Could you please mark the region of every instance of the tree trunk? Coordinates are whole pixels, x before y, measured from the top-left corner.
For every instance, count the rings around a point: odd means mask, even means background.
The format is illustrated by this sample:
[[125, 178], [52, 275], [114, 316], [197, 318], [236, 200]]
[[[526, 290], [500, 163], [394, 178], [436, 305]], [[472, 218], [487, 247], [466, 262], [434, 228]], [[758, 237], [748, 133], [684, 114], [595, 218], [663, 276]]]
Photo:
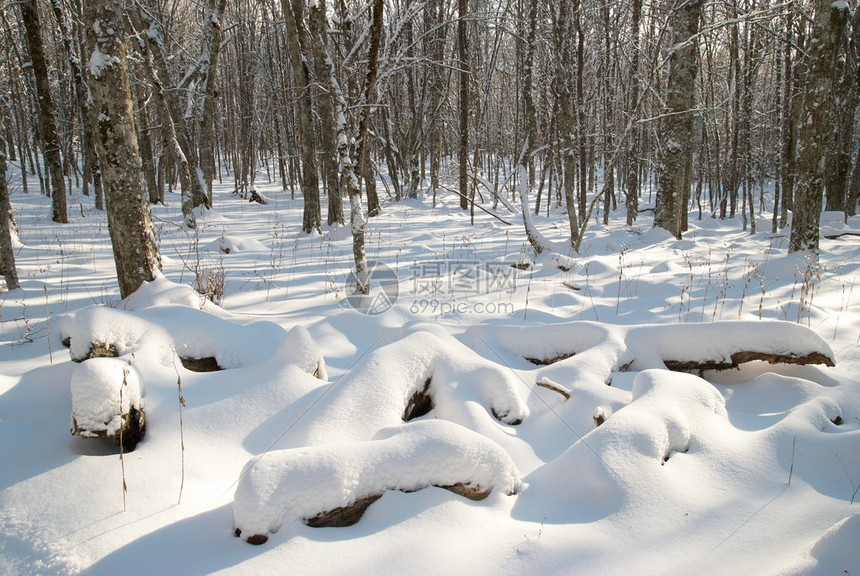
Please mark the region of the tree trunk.
[[185, 117], [183, 103], [179, 95], [185, 92], [171, 74], [162, 32], [163, 24], [155, 18], [159, 12], [155, 4], [155, 0], [145, 0], [146, 9], [139, 9], [139, 16], [142, 21], [137, 23], [138, 30], [147, 40], [149, 48], [150, 65], [152, 81], [161, 98], [165, 111], [171, 118], [175, 143], [178, 147], [176, 158], [179, 163], [180, 170], [184, 172], [183, 184], [183, 214], [187, 225], [192, 228], [196, 226], [196, 219], [192, 211], [199, 206], [209, 207], [208, 199], [202, 177], [197, 147], [192, 139], [192, 130]]
[[19, 284], [12, 241], [10, 221], [11, 207], [6, 176], [7, 165], [6, 160], [6, 151], [7, 147], [4, 135], [0, 133], [0, 264], [6, 284], [7, 290], [14, 290], [18, 288]]
[[[364, 242], [366, 223], [362, 211], [360, 191], [358, 183], [364, 174], [364, 165], [367, 155], [369, 128], [369, 118], [375, 103], [376, 83], [378, 72], [378, 59], [383, 20], [384, 0], [374, 0], [372, 6], [372, 23], [363, 98], [364, 104], [360, 111], [357, 142], [356, 161], [352, 174], [346, 173], [344, 163], [344, 147], [339, 142], [339, 150], [341, 154], [341, 186], [346, 185], [350, 200], [351, 210], [351, 223], [353, 238], [353, 252], [356, 269], [357, 291], [363, 294], [369, 294], [368, 266], [366, 260]], [[341, 98], [340, 107], [345, 108], [345, 101]]]
[[[51, 4], [57, 21], [61, 30], [69, 64], [72, 71], [72, 80], [74, 88], [75, 103], [81, 118], [81, 149], [83, 168], [83, 189], [84, 195], [89, 195], [88, 183], [92, 183], [96, 209], [104, 209], [101, 177], [95, 150], [91, 123], [87, 119], [87, 95], [84, 74], [81, 66], [82, 42], [80, 26], [75, 24], [76, 18], [69, 18], [64, 12], [63, 3], [59, 0], [52, 0]], [[75, 15], [79, 15], [81, 10], [80, 5], [76, 3], [73, 9]]]
[[585, 35], [582, 25], [581, 0], [574, 0], [571, 9], [574, 16], [574, 25], [577, 45], [576, 52], [576, 103], [577, 119], [576, 123], [578, 147], [577, 153], [578, 171], [578, 190], [577, 199], [580, 224], [583, 225], [587, 209], [588, 168], [587, 151], [587, 121], [584, 89], [585, 81]]
[[124, 0], [91, 0], [86, 3], [85, 18], [90, 58], [88, 66], [88, 82], [92, 101], [90, 120], [96, 128], [96, 144], [100, 160], [107, 203], [108, 225], [112, 243], [121, 298], [125, 298], [138, 289], [143, 282], [153, 280], [160, 272], [160, 259], [144, 191], [134, 120], [123, 31], [125, 6]]
[[469, 188], [468, 183], [469, 117], [470, 113], [469, 82], [468, 43], [467, 38], [466, 19], [468, 11], [468, 0], [458, 0], [457, 44], [458, 52], [458, 66], [459, 124], [458, 179], [461, 209], [468, 209], [468, 198]]
[[797, 136], [802, 102], [802, 98], [798, 92], [799, 76], [799, 67], [794, 65], [792, 55], [793, 45], [803, 46], [803, 40], [799, 39], [795, 42], [793, 33], [795, 8], [791, 6], [787, 11], [786, 18], [784, 42], [785, 49], [784, 86], [783, 104], [786, 111], [784, 118], [783, 133], [784, 141], [781, 145], [784, 167], [782, 186], [782, 200], [780, 212], [780, 228], [784, 228], [788, 223], [788, 212], [793, 209], [797, 164]]
[[302, 189], [304, 202], [302, 230], [307, 233], [320, 230], [321, 218], [318, 172], [315, 150], [315, 141], [313, 127], [313, 110], [311, 96], [312, 85], [309, 71], [306, 65], [306, 58], [310, 59], [312, 55], [307, 49], [303, 54], [302, 38], [307, 38], [302, 17], [302, 0], [281, 0], [287, 31], [287, 44], [290, 63], [297, 95], [296, 107], [299, 145], [301, 159]]
[[212, 186], [215, 176], [214, 139], [215, 123], [215, 91], [217, 75], [217, 68], [220, 52], [220, 48], [223, 35], [221, 25], [221, 20], [226, 8], [226, 0], [212, 0], [206, 11], [206, 18], [204, 24], [207, 28], [204, 35], [204, 53], [201, 59], [200, 75], [203, 86], [203, 103], [199, 120], [199, 158], [209, 204], [211, 207], [213, 200]]
[[687, 167], [689, 162], [688, 156], [693, 151], [693, 120], [692, 109], [695, 103], [696, 58], [695, 38], [698, 33], [703, 0], [676, 0], [671, 9], [669, 25], [675, 36], [670, 40], [669, 73], [666, 102], [667, 108], [662, 130], [664, 137], [661, 147], [658, 167], [658, 186], [655, 210], [654, 225], [670, 232], [677, 238], [681, 238], [680, 210], [685, 208], [683, 201], [689, 191], [690, 177]]
[[143, 173], [147, 191], [149, 204], [154, 204], [158, 203], [159, 199], [156, 175], [156, 170], [148, 119], [148, 111], [145, 105], [146, 100], [141, 83], [136, 85], [136, 89], [138, 116], [138, 141]]
[[[339, 173], [337, 159], [337, 133], [334, 108], [335, 96], [331, 90], [321, 90], [317, 100], [321, 126], [320, 141], [322, 157], [322, 171], [328, 193], [328, 201], [327, 222], [330, 227], [333, 223], [344, 224], [343, 197], [339, 188]], [[315, 71], [320, 84], [324, 86], [327, 81], [328, 67], [326, 63], [328, 38], [325, 0], [318, 0], [311, 4], [309, 17], [311, 40], [314, 50]]]
[[833, 72], [839, 43], [846, 19], [847, 5], [842, 6], [829, 0], [816, 0], [812, 33], [808, 54], [803, 63], [805, 99], [798, 143], [797, 174], [795, 188], [794, 210], [789, 243], [789, 252], [808, 251], [817, 257], [819, 246], [819, 225], [824, 193], [824, 162], [831, 135], [833, 114], [832, 105]]
[[[627, 169], [625, 178], [626, 198], [626, 225], [631, 226], [638, 216], [639, 177], [640, 129], [634, 124], [627, 151]], [[640, 36], [641, 6], [642, 0], [633, 0], [631, 10], [631, 33], [633, 41], [631, 66], [628, 80], [630, 84], [629, 106], [638, 117], [638, 105], [640, 90]]]
[[[860, 96], [860, 92], [857, 88], [856, 68], [857, 46], [860, 41], [860, 21], [855, 17], [850, 42], [845, 42], [847, 50], [843, 48], [843, 43], [839, 42], [836, 48], [840, 55], [837, 59], [835, 74], [834, 99], [834, 140], [828, 148], [825, 188], [826, 187], [825, 209], [829, 211], [845, 211], [849, 192], [849, 180], [854, 144], [854, 121]], [[840, 17], [848, 19], [848, 11], [840, 11]]]
[[552, 246], [541, 234], [534, 223], [529, 204], [529, 195], [532, 184], [532, 180], [530, 172], [530, 159], [537, 143], [537, 120], [533, 94], [534, 88], [534, 74], [533, 70], [535, 49], [537, 41], [536, 32], [538, 0], [528, 0], [528, 12], [526, 20], [527, 29], [524, 35], [526, 43], [524, 55], [523, 111], [525, 124], [526, 138], [519, 159], [519, 179], [521, 210], [527, 238], [536, 254], [552, 250]]
[[576, 173], [574, 131], [574, 115], [572, 107], [573, 89], [572, 91], [573, 65], [570, 38], [571, 27], [570, 22], [570, 5], [566, 2], [561, 2], [558, 8], [558, 16], [554, 37], [554, 46], [556, 53], [555, 73], [553, 78], [554, 90], [558, 103], [558, 122], [559, 130], [562, 182], [562, 187], [570, 235], [570, 244], [573, 248], [579, 233], [579, 226], [577, 214], [575, 180]]
[[52, 220], [57, 223], [68, 223], [65, 183], [64, 181], [59, 139], [55, 117], [55, 109], [51, 93], [47, 62], [41, 35], [41, 28], [37, 0], [24, 0], [20, 4], [35, 82], [39, 111], [41, 138], [44, 157], [50, 177], [52, 196]]

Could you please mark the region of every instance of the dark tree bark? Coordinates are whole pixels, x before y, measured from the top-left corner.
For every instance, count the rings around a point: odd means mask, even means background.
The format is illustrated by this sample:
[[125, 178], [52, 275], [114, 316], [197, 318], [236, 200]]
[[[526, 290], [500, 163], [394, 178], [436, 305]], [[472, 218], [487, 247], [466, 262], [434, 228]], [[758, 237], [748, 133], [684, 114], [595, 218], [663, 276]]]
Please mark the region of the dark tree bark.
[[[625, 178], [626, 198], [626, 221], [628, 225], [632, 225], [638, 214], [639, 180], [639, 166], [640, 140], [638, 127], [634, 126], [629, 142], [627, 152], [627, 169]], [[641, 0], [632, 0], [631, 12], [632, 60], [628, 81], [630, 85], [629, 107], [637, 113], [639, 109], [638, 104], [640, 92], [640, 44]]]
[[366, 183], [368, 207], [367, 212], [369, 217], [373, 217], [379, 214], [380, 206], [375, 186], [371, 182], [373, 178], [373, 171], [368, 157], [369, 149], [370, 117], [376, 102], [376, 83], [378, 75], [379, 54], [383, 27], [384, 0], [373, 0], [372, 7], [367, 66], [364, 89], [363, 106], [359, 122], [359, 138], [357, 158], [356, 173], [359, 177], [363, 176]]
[[847, 4], [843, 7], [829, 0], [816, 0], [814, 18], [808, 54], [803, 62], [805, 99], [798, 138], [798, 151], [793, 218], [789, 243], [789, 252], [808, 251], [817, 256], [819, 248], [819, 225], [824, 193], [824, 172], [825, 156], [831, 139], [833, 113], [832, 105], [833, 72], [838, 51], [838, 43], [842, 35], [846, 18], [843, 12], [847, 11]]
[[468, 183], [469, 130], [469, 117], [470, 113], [469, 90], [470, 73], [468, 58], [468, 41], [466, 25], [467, 24], [468, 0], [458, 0], [457, 42], [459, 71], [458, 76], [459, 116], [458, 178], [461, 209], [468, 209], [469, 204], [468, 199], [469, 188]]
[[297, 93], [296, 109], [298, 128], [298, 136], [301, 160], [302, 188], [304, 203], [302, 230], [307, 233], [320, 230], [321, 222], [318, 170], [315, 151], [315, 141], [313, 127], [313, 111], [311, 95], [312, 87], [310, 73], [306, 65], [307, 59], [312, 57], [311, 51], [304, 51], [300, 40], [308, 35], [299, 29], [304, 27], [302, 16], [302, 0], [281, 0], [287, 32], [287, 45], [290, 64]]
[[788, 214], [793, 208], [797, 161], [797, 138], [802, 99], [798, 92], [799, 78], [799, 67], [794, 65], [793, 52], [793, 45], [803, 46], [804, 42], [802, 38], [795, 39], [793, 30], [794, 26], [794, 5], [787, 12], [786, 17], [784, 43], [785, 48], [783, 105], [785, 109], [783, 124], [783, 136], [784, 140], [781, 144], [781, 150], [784, 168], [782, 182], [780, 217], [779, 227], [783, 228], [788, 225]]
[[59, 140], [55, 117], [55, 109], [51, 92], [48, 69], [41, 33], [41, 27], [37, 0], [25, 0], [20, 3], [31, 63], [34, 75], [39, 109], [39, 124], [44, 157], [50, 177], [52, 197], [52, 220], [57, 223], [68, 223], [66, 194]]
[[571, 8], [574, 19], [574, 26], [576, 34], [576, 114], [577, 118], [576, 122], [578, 146], [577, 154], [578, 170], [578, 186], [577, 201], [579, 217], [584, 220], [579, 223], [585, 225], [584, 219], [587, 212], [588, 167], [587, 150], [587, 114], [585, 100], [585, 33], [582, 25], [581, 0], [573, 0]]
[[92, 102], [90, 109], [90, 120], [96, 128], [96, 145], [100, 161], [107, 204], [108, 225], [112, 243], [120, 293], [123, 299], [138, 289], [143, 282], [154, 280], [160, 270], [160, 259], [146, 199], [141, 173], [140, 159], [134, 121], [132, 98], [129, 81], [125, 40], [123, 36], [125, 5], [124, 0], [91, 0], [86, 3], [85, 16], [89, 52], [88, 81]]
[[693, 136], [693, 120], [692, 109], [695, 103], [696, 55], [694, 46], [700, 23], [702, 0], [678, 0], [671, 6], [670, 27], [675, 33], [671, 41], [669, 63], [670, 68], [666, 101], [667, 108], [663, 124], [663, 139], [658, 167], [658, 186], [655, 210], [654, 225], [670, 232], [677, 238], [681, 238], [680, 211], [686, 209], [683, 200], [690, 188], [689, 156], [692, 152]]
[[6, 160], [6, 151], [7, 147], [4, 136], [0, 133], [0, 264], [6, 284], [8, 290], [13, 290], [19, 287], [19, 283], [12, 242], [10, 221], [11, 207], [6, 176], [7, 165]]
[[[76, 22], [76, 18], [70, 18], [64, 11], [63, 1], [59, 0], [52, 0], [51, 4], [57, 21], [60, 26], [64, 45], [67, 53], [68, 63], [71, 69], [76, 107], [82, 119], [80, 136], [83, 167], [83, 195], [89, 195], [88, 183], [92, 183], [96, 209], [104, 210], [103, 195], [101, 184], [101, 177], [93, 141], [92, 125], [86, 120], [88, 115], [87, 108], [87, 98], [84, 74], [81, 65], [82, 41], [80, 27]], [[76, 3], [71, 10], [78, 16], [81, 12], [81, 5]]]
[[446, 31], [447, 27], [443, 26], [444, 8], [444, 0], [432, 0], [425, 4], [425, 19], [428, 30], [428, 51], [432, 62], [432, 69], [430, 83], [430, 125], [427, 129], [429, 153], [430, 157], [430, 184], [433, 191], [433, 203], [435, 207], [436, 192], [440, 187], [440, 175], [443, 134], [440, 109], [444, 100], [446, 92], [446, 84], [442, 66], [444, 57]]

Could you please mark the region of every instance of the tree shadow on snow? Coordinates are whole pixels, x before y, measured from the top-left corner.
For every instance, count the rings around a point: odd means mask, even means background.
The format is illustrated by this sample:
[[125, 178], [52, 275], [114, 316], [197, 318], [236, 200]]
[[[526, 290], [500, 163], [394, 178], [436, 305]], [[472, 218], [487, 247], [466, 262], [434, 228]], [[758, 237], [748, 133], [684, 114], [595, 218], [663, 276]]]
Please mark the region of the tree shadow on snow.
[[64, 465], [78, 457], [78, 443], [83, 441], [70, 435], [71, 409], [71, 395], [69, 383], [74, 366], [68, 362], [55, 365], [37, 368], [25, 374], [17, 384], [0, 396], [0, 437], [5, 439], [0, 445], [0, 486], [11, 486]]
[[82, 572], [82, 574], [122, 574], [127, 575], [142, 574], [182, 574], [186, 576], [201, 575], [228, 569], [266, 551], [265, 547], [253, 547], [233, 535], [232, 509], [230, 505], [224, 505], [215, 509], [173, 523], [135, 540], [109, 554]]

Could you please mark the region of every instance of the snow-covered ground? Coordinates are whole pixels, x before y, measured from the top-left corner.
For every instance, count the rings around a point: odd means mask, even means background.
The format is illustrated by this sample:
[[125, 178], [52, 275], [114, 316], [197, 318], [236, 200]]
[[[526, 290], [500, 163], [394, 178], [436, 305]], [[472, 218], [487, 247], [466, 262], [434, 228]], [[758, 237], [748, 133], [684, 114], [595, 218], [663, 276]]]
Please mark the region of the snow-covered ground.
[[[371, 301], [349, 299], [351, 237], [344, 227], [309, 236], [300, 233], [301, 203], [272, 185], [259, 188], [271, 202], [261, 206], [229, 195], [226, 181], [196, 233], [180, 227], [179, 198], [154, 209], [165, 275], [119, 302], [105, 217], [79, 194], [70, 205], [70, 225], [51, 224], [48, 198], [14, 188], [13, 204], [22, 240], [16, 253], [22, 289], [0, 295], [0, 571], [7, 574], [498, 574], [860, 574], [860, 285], [860, 236], [823, 239], [820, 266], [786, 252], [787, 232], [772, 236], [766, 212], [751, 237], [738, 220], [695, 219], [681, 242], [652, 228], [648, 212], [630, 229], [618, 215], [608, 227], [592, 222], [579, 257], [533, 256], [517, 215], [501, 213], [513, 226], [477, 210], [473, 226], [452, 197], [388, 203], [367, 230], [367, 257], [376, 263]], [[71, 436], [72, 423], [115, 432], [120, 405], [144, 410], [147, 434], [134, 451], [122, 453], [112, 440]], [[753, 361], [725, 371], [669, 372], [666, 363], [733, 363], [744, 352], [790, 361], [805, 355], [824, 363], [805, 365]], [[203, 301], [194, 290], [199, 275], [225, 287], [219, 306]], [[564, 243], [564, 216], [536, 219], [546, 236]], [[825, 214], [825, 234], [860, 233], [860, 217], [845, 224]], [[183, 367], [183, 359], [210, 357], [223, 371], [195, 372]], [[354, 512], [347, 527], [310, 527], [345, 510]], [[113, 346], [119, 358], [88, 358], [93, 343]]]

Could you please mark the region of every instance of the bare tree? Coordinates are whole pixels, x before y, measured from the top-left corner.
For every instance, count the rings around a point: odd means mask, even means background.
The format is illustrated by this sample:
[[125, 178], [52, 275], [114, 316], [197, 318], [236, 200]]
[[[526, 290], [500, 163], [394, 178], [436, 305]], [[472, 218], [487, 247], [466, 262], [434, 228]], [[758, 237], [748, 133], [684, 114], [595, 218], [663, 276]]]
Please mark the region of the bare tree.
[[693, 125], [692, 109], [695, 103], [696, 53], [694, 46], [700, 25], [702, 0], [676, 0], [671, 5], [669, 28], [675, 33], [669, 44], [669, 74], [663, 130], [664, 140], [661, 144], [661, 154], [658, 169], [658, 185], [654, 221], [654, 225], [670, 232], [677, 238], [681, 238], [681, 227], [680, 210], [686, 210], [684, 199], [690, 188], [689, 155], [692, 151]]
[[6, 284], [8, 290], [13, 290], [19, 287], [19, 283], [12, 242], [10, 220], [11, 209], [6, 174], [7, 165], [6, 156], [7, 145], [4, 135], [0, 132], [0, 264]]
[[108, 222], [121, 297], [125, 298], [138, 289], [143, 282], [154, 280], [160, 269], [160, 259], [144, 192], [129, 80], [124, 31], [125, 0], [91, 0], [86, 3], [85, 16], [89, 57], [87, 68], [91, 99], [90, 120], [96, 128], [96, 145], [102, 170], [107, 206]]
[[839, 41], [842, 35], [847, 17], [847, 4], [835, 3], [830, 0], [816, 0], [808, 55], [803, 62], [804, 104], [798, 139], [797, 173], [794, 194], [794, 208], [789, 245], [789, 252], [808, 251], [817, 257], [819, 246], [819, 225], [824, 193], [824, 161], [832, 130], [832, 82]]
[[211, 206], [213, 201], [212, 186], [215, 176], [215, 160], [214, 156], [215, 138], [215, 104], [217, 71], [223, 34], [222, 29], [222, 21], [226, 7], [226, 0], [210, 0], [206, 7], [202, 48], [202, 54], [200, 60], [200, 75], [203, 88], [201, 95], [203, 100], [198, 118], [199, 146], [199, 152], [200, 164], [207, 189], [208, 201]]
[[303, 19], [303, 0], [281, 0], [282, 8], [287, 30], [287, 43], [289, 59], [297, 94], [296, 108], [300, 153], [302, 165], [302, 189], [304, 200], [304, 208], [302, 230], [307, 233], [320, 230], [321, 221], [318, 170], [316, 158], [313, 124], [312, 83], [308, 62], [313, 56], [307, 41], [308, 36]]
[[55, 223], [68, 223], [66, 195], [58, 130], [56, 125], [54, 99], [51, 92], [46, 56], [41, 35], [41, 26], [37, 0], [25, 0], [20, 3], [23, 24], [25, 29], [31, 64], [34, 76], [39, 108], [39, 124], [44, 155], [51, 181], [52, 211], [52, 218]]
[[458, 60], [458, 93], [459, 101], [458, 105], [459, 115], [458, 179], [459, 185], [460, 205], [461, 209], [467, 209], [469, 205], [468, 166], [469, 148], [469, 125], [470, 107], [469, 90], [470, 74], [468, 56], [467, 16], [468, 12], [468, 0], [458, 0], [457, 40]]
[[[640, 96], [640, 85], [641, 81], [640, 72], [641, 63], [640, 52], [640, 33], [642, 0], [633, 0], [631, 4], [631, 11], [630, 32], [632, 43], [631, 49], [632, 53], [628, 79], [630, 91], [628, 108], [638, 112], [638, 104]], [[627, 153], [627, 172], [625, 176], [626, 188], [626, 221], [628, 225], [632, 225], [638, 214], [639, 176], [640, 163], [639, 161], [640, 147], [639, 128], [635, 127], [629, 141]]]
[[[335, 96], [333, 90], [320, 90], [317, 99], [321, 127], [320, 134], [320, 143], [322, 155], [322, 169], [328, 195], [327, 223], [331, 225], [335, 223], [344, 224], [343, 199], [338, 182], [337, 143], [336, 139]], [[315, 71], [320, 85], [325, 86], [328, 79], [327, 50], [328, 38], [325, 0], [318, 0], [310, 5], [309, 17], [311, 41], [314, 53]]]

